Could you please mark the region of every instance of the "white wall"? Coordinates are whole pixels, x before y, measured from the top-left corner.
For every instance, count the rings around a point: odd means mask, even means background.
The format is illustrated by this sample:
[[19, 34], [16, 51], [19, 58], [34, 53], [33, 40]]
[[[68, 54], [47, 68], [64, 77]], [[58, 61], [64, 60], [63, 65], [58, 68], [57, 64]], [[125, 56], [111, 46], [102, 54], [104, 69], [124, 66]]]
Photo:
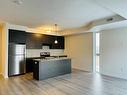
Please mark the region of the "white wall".
[[101, 32], [100, 45], [100, 73], [102, 73], [102, 74], [116, 77], [123, 78], [127, 79], [127, 26], [126, 28], [112, 29], [114, 30], [103, 31]]
[[67, 54], [71, 59], [72, 57], [72, 66], [73, 68], [82, 70], [87, 71], [92, 71], [92, 67], [93, 63], [92, 65], [93, 57], [93, 47], [92, 49], [93, 45], [93, 33], [87, 33], [83, 34], [69, 36], [66, 36], [65, 39], [65, 54]]
[[0, 74], [2, 74], [2, 27], [0, 25]]
[[40, 49], [27, 49], [26, 55], [28, 58], [31, 57], [40, 57], [40, 52], [50, 52], [51, 57], [52, 56], [63, 55], [64, 54], [64, 50], [62, 49], [50, 49], [46, 50]]
[[8, 29], [7, 28], [8, 24], [6, 23], [5, 22], [2, 26], [2, 74], [6, 79], [8, 76]]

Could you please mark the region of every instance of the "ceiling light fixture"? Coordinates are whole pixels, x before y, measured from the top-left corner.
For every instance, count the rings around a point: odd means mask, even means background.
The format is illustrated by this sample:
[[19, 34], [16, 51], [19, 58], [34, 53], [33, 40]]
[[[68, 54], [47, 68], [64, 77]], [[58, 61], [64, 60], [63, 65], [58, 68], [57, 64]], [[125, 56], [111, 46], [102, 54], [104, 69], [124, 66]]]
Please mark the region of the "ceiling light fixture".
[[54, 42], [56, 44], [58, 44], [57, 35], [57, 24], [55, 24], [55, 26], [56, 38]]
[[51, 33], [51, 31], [50, 30], [46, 30], [47, 33]]
[[20, 5], [23, 4], [23, 0], [13, 0], [13, 3], [18, 4], [16, 5]]
[[50, 33], [52, 32], [51, 28], [47, 28], [46, 30], [45, 28], [45, 32]]

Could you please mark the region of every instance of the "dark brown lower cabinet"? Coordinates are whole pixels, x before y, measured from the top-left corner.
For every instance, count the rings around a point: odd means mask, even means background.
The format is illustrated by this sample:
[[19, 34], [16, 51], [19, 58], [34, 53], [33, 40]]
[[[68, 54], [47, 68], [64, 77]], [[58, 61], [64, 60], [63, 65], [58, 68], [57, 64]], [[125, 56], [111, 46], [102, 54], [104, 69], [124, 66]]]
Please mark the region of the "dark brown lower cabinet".
[[26, 61], [26, 73], [34, 72], [33, 71], [34, 60], [32, 59], [27, 58]]

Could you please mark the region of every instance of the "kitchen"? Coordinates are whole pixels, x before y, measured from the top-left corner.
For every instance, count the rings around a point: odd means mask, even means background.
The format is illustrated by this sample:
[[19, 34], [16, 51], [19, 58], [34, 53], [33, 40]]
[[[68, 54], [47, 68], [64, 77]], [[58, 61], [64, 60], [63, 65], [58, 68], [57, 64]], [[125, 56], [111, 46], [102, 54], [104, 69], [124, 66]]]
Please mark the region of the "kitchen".
[[[61, 36], [45, 35], [45, 34], [32, 33], [19, 30], [8, 29], [9, 33], [8, 54], [8, 76], [10, 77], [27, 73], [33, 72], [34, 79], [40, 80], [49, 78], [54, 77], [60, 75], [67, 74], [71, 73], [71, 59], [66, 56], [68, 55], [64, 55], [64, 38], [65, 37]], [[59, 42], [55, 43], [56, 39]], [[49, 64], [46, 66], [44, 65]], [[40, 65], [41, 63], [42, 65], [42, 66]], [[47, 69], [44, 68], [48, 67], [47, 68]], [[43, 69], [42, 70], [42, 71], [39, 70]], [[63, 67], [62, 65], [63, 63]], [[39, 71], [41, 72], [38, 72]]]

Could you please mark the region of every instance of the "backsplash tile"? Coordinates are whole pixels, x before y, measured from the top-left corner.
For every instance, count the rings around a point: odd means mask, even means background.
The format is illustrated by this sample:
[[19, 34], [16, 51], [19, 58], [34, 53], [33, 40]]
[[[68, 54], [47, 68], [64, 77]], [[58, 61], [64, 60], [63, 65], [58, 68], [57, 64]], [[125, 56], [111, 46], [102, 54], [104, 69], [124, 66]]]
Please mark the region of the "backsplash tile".
[[26, 52], [26, 56], [29, 57], [40, 57], [40, 52], [50, 52], [50, 55], [53, 56], [64, 55], [64, 50], [62, 49], [49, 49], [45, 50], [41, 49], [27, 49]]

